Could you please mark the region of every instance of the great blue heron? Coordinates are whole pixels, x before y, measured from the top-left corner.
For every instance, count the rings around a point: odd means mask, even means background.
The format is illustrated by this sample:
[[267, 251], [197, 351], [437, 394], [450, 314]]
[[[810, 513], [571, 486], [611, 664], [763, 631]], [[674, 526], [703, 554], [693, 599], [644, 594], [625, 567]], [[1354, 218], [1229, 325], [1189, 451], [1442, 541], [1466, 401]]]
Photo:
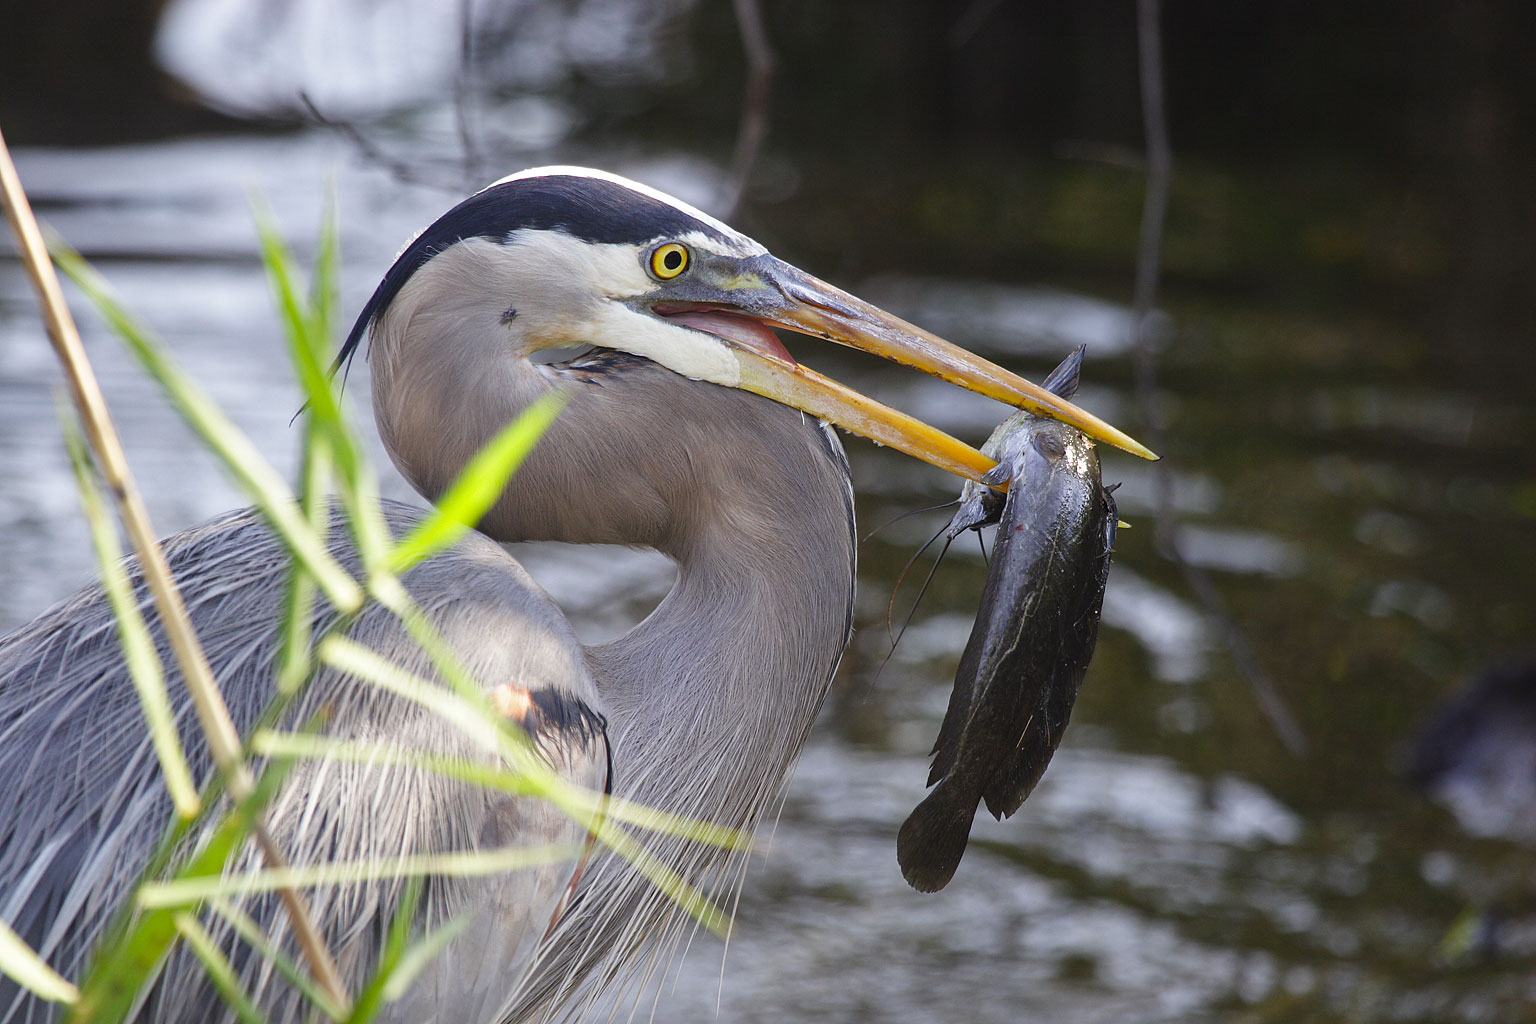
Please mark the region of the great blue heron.
[[[387, 272], [345, 343], [345, 357], [370, 338], [374, 416], [395, 465], [425, 497], [436, 498], [482, 444], [542, 393], [563, 388], [570, 402], [470, 537], [406, 575], [408, 589], [477, 678], [497, 689], [555, 767], [573, 780], [683, 814], [750, 830], [781, 786], [805, 740], [851, 632], [856, 538], [849, 471], [832, 423], [973, 478], [992, 464], [970, 447], [800, 367], [769, 328], [783, 327], [875, 352], [993, 397], [1045, 411], [1122, 447], [1136, 442], [1066, 402], [772, 257], [758, 243], [679, 201], [609, 173], [547, 167], [506, 178], [460, 203], [417, 237]], [[102, 591], [91, 587], [0, 642], [0, 915], [67, 976], [77, 976], [168, 820], [169, 806]], [[646, 976], [668, 957], [689, 920], [620, 857], [591, 863], [571, 898], [572, 864], [477, 879], [433, 878], [418, 908], [423, 929], [468, 912], [474, 921], [384, 1018], [465, 1022], [573, 1018], [607, 987]], [[539, 801], [480, 789], [412, 767], [302, 762], [267, 811], [268, 827], [294, 864], [579, 838], [583, 828]], [[231, 513], [168, 540], [169, 557], [239, 728], [247, 730], [271, 698], [285, 554], [253, 511]], [[612, 642], [584, 647], [550, 599], [496, 542], [540, 539], [653, 547], [677, 563], [677, 583], [646, 621]], [[481, 757], [452, 726], [359, 680], [331, 671], [315, 679], [288, 717], [305, 723], [324, 708], [327, 731], [466, 757]], [[372, 968], [402, 883], [392, 879], [315, 889], [310, 907], [350, 984]], [[146, 991], [145, 1018], [191, 1023], [231, 1017], [188, 952], [175, 950]], [[278, 1022], [306, 1016], [301, 998], [225, 929], [216, 931], [257, 1003]], [[685, 876], [717, 890], [738, 885], [740, 866], [706, 844], [659, 835], [652, 849]], [[424, 676], [432, 667], [391, 615], [369, 608], [350, 629], [362, 642]], [[195, 769], [206, 776], [210, 761], [179, 682], [171, 681], [176, 714]], [[50, 1010], [0, 979], [0, 1021], [49, 1020]], [[389, 503], [386, 516], [397, 532], [420, 520], [418, 510]], [[283, 914], [257, 901], [249, 906], [285, 942]], [[337, 528], [335, 552], [352, 566], [357, 558]]]

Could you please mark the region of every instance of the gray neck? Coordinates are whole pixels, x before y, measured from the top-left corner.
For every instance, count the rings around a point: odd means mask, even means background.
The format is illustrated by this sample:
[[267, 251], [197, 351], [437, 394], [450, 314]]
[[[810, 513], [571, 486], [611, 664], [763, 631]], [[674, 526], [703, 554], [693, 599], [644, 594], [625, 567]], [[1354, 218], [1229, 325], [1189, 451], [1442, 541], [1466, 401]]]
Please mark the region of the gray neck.
[[[646, 620], [616, 641], [587, 649], [590, 664], [609, 709], [616, 792], [644, 804], [750, 831], [772, 805], [816, 718], [850, 631], [854, 574], [853, 494], [836, 437], [794, 411], [741, 392], [705, 387], [735, 415], [711, 423], [749, 425], [750, 437], [722, 437], [698, 457], [715, 473], [705, 503], [693, 506], [684, 529], [668, 530], [669, 543], [657, 545], [675, 560], [680, 575], [672, 591]], [[694, 922], [622, 859], [611, 855], [595, 864], [584, 880], [582, 910], [563, 920], [529, 989], [535, 999], [581, 977], [586, 981], [576, 1007], [605, 990], [616, 1006], [635, 979], [624, 967], [633, 954], [649, 947], [652, 964], [671, 960]], [[638, 832], [651, 853], [728, 910], [747, 862], [745, 857], [662, 833]]]
[[819, 709], [848, 636], [853, 594], [853, 543], [847, 481], [824, 453], [807, 449], [808, 463], [778, 480], [782, 466], [754, 475], [761, 488], [757, 493], [736, 493], [735, 499], [756, 510], [769, 529], [742, 536], [728, 527], [712, 528], [674, 555], [680, 572], [674, 589], [646, 620], [623, 637], [587, 651], [611, 714], [617, 783], [624, 796], [735, 826], [750, 827], [792, 764]]

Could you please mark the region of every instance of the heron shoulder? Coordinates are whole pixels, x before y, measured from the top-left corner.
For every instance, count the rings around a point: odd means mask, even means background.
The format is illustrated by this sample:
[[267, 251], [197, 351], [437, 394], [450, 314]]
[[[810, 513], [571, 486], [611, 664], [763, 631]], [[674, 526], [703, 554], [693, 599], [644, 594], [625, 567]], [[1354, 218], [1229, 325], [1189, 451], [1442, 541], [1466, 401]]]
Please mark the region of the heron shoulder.
[[[0, 916], [62, 969], [78, 974], [115, 907], [126, 897], [171, 812], [100, 585], [87, 588], [0, 642], [0, 775], [10, 783], [0, 795]], [[602, 791], [610, 781], [606, 720], [578, 641], [549, 598], [514, 559], [487, 538], [474, 534], [406, 574], [405, 585], [436, 630], [490, 693], [493, 705], [524, 727], [556, 772], [571, 783]], [[408, 764], [359, 764], [327, 760], [298, 762], [268, 812], [268, 828], [296, 864], [549, 844], [580, 849], [588, 828], [535, 799], [469, 785]], [[238, 727], [248, 732], [270, 702], [288, 556], [256, 511], [228, 514], [165, 540], [167, 554]], [[478, 983], [444, 982], [462, 1008], [495, 1008], [507, 1000], [560, 907], [577, 869], [575, 857], [540, 871], [434, 882], [420, 911], [428, 928], [467, 912], [481, 915], [448, 953]], [[394, 697], [355, 677], [323, 667], [284, 717], [290, 723], [318, 722], [332, 736], [468, 758], [488, 756], [430, 706]], [[315, 893], [312, 911], [347, 963], [365, 971], [372, 957], [367, 919], [399, 898], [399, 879]], [[348, 626], [349, 637], [428, 681], [434, 668], [393, 614], [372, 605]], [[197, 970], [168, 969], [152, 1000], [172, 1020], [184, 1009], [207, 1004]], [[183, 687], [172, 681], [169, 694], [196, 777], [211, 769]], [[277, 987], [252, 976], [250, 989], [276, 1020], [299, 1019]], [[330, 533], [332, 551], [349, 571], [360, 571], [349, 532], [337, 517]], [[384, 516], [395, 534], [413, 528], [425, 512], [386, 502]], [[165, 665], [174, 666], [138, 574], [129, 570]], [[334, 612], [321, 606], [312, 623], [317, 636], [334, 621]], [[8, 1005], [15, 988], [0, 979], [0, 998]]]

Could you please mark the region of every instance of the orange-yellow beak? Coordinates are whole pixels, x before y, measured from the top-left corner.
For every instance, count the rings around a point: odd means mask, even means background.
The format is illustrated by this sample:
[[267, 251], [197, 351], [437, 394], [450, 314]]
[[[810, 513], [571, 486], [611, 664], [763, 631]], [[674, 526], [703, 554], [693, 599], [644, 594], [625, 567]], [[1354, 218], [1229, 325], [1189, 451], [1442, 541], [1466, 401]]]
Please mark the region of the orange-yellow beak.
[[738, 359], [741, 388], [781, 402], [974, 481], [994, 465], [994, 461], [968, 445], [923, 422], [880, 403], [796, 362], [766, 327], [779, 327], [845, 345], [909, 366], [1004, 403], [1067, 423], [1094, 439], [1150, 460], [1158, 457], [1130, 436], [1090, 413], [999, 366], [769, 255], [750, 259], [707, 300], [657, 305], [655, 312], [726, 339]]

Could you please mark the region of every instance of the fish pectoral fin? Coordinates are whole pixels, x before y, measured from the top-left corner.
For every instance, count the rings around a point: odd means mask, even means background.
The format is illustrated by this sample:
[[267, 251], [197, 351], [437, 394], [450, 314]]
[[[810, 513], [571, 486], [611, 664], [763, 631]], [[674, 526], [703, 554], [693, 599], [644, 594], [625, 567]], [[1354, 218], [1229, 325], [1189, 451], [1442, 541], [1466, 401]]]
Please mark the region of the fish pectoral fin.
[[1013, 461], [1009, 459], [1002, 459], [993, 467], [984, 473], [980, 478], [981, 482], [990, 486], [1001, 486], [1011, 481], [1014, 471]]

